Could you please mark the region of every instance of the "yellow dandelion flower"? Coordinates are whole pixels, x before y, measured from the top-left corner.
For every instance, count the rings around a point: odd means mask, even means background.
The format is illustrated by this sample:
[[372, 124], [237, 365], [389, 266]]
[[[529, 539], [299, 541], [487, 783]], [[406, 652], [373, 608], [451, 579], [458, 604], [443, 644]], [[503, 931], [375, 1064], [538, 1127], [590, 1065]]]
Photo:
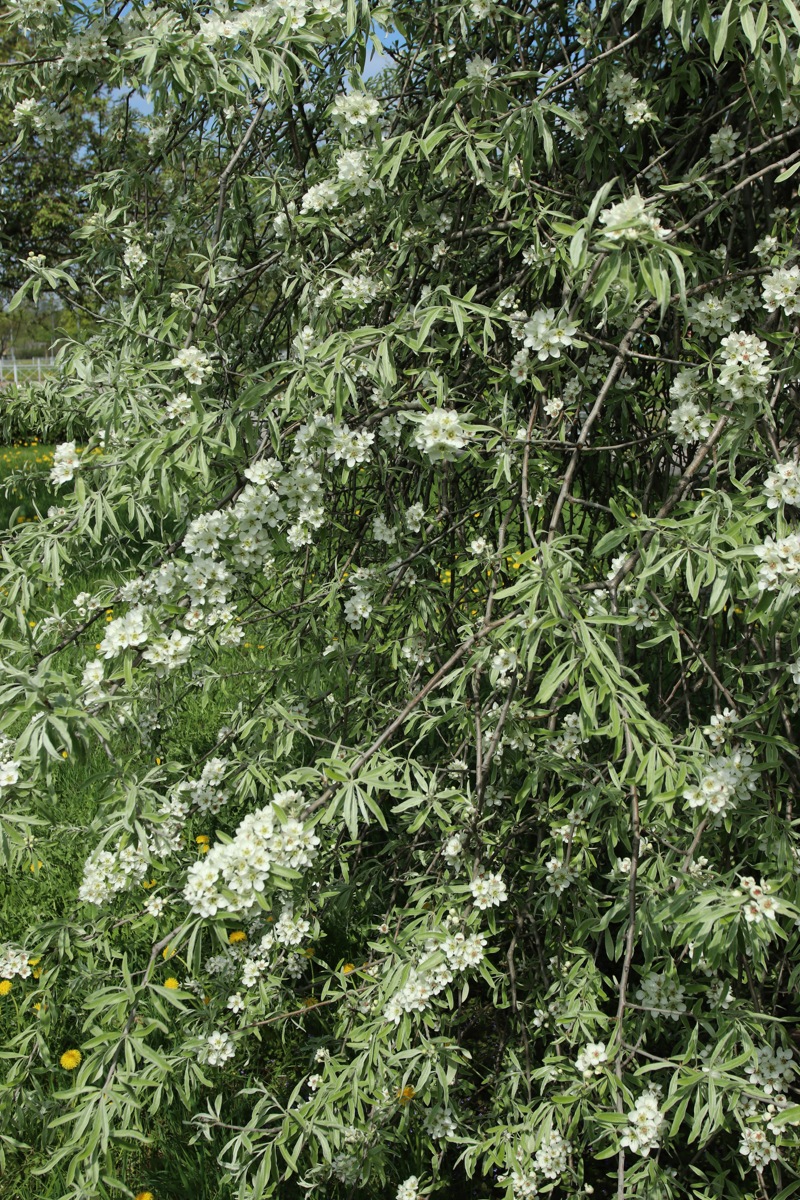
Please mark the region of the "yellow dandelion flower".
[[209, 835], [201, 834], [196, 836], [195, 840], [197, 844], [202, 845], [207, 845], [210, 840]]
[[82, 1055], [80, 1051], [76, 1049], [71, 1049], [64, 1052], [61, 1056], [59, 1061], [63, 1069], [71, 1071], [77, 1068], [82, 1060]]
[[309, 947], [302, 951], [303, 955], [308, 958], [312, 958], [315, 954], [315, 947]]
[[0, 996], [7, 996], [11, 991], [13, 986], [12, 981], [7, 979], [0, 980]]
[[136, 1194], [135, 1200], [154, 1200], [153, 1192], [148, 1191], [144, 1191]]
[[162, 952], [162, 958], [166, 960], [168, 958], [173, 956], [177, 952], [168, 945], [164, 949]]
[[149, 889], [155, 886], [157, 881], [154, 879], [149, 880], [142, 882], [142, 888]]
[[307, 1009], [312, 1008], [317, 1006], [317, 1000], [313, 997], [306, 997], [302, 1003], [302, 1007]]
[[42, 973], [42, 968], [35, 968], [32, 973], [33, 978], [37, 980], [41, 977]]
[[412, 1086], [408, 1085], [397, 1091], [397, 1099], [401, 1105], [406, 1105], [410, 1103], [416, 1095], [416, 1089]]
[[34, 958], [29, 958], [28, 961], [29, 965], [33, 967], [37, 966], [41, 961], [41, 957]]
[[230, 944], [235, 944], [245, 942], [247, 941], [247, 934], [241, 930], [233, 931], [229, 934], [228, 940]]
[[33, 1005], [34, 1011], [39, 1012], [40, 1011], [42, 1007], [41, 1002], [35, 1002]]
[[42, 860], [37, 860], [36, 864], [32, 863], [29, 864], [29, 870], [34, 873], [41, 869], [43, 866]]
[[179, 989], [180, 985], [178, 979], [174, 977], [168, 977], [164, 982], [164, 987], [171, 990], [175, 990]]
[[343, 974], [349, 974], [355, 971], [357, 969], [353, 963], [347, 963], [342, 967]]

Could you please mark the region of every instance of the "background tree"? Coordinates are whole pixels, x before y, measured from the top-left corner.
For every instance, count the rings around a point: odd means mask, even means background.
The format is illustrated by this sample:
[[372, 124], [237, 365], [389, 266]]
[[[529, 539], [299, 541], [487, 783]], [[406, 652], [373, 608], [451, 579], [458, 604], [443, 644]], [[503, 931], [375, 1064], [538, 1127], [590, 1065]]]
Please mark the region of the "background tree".
[[108, 163], [110, 150], [104, 125], [106, 98], [82, 92], [75, 98], [66, 79], [62, 93], [54, 95], [46, 107], [37, 102], [41, 99], [31, 92], [24, 63], [36, 54], [29, 35], [23, 34], [18, 27], [5, 25], [0, 47], [3, 69], [9, 82], [0, 111], [0, 189], [3, 217], [0, 227], [0, 293], [7, 301], [27, 276], [25, 261], [30, 254], [43, 254], [53, 262], [71, 257], [75, 248], [71, 239], [87, 208], [88, 198], [83, 190], [97, 170]]

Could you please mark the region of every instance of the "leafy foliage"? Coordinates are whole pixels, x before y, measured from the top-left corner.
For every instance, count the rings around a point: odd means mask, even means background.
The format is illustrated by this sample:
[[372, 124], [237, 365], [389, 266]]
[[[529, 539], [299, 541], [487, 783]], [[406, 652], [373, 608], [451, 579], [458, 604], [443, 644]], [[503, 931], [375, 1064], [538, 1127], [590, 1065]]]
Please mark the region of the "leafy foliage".
[[[603, 7], [289, 0], [227, 11], [133, 4], [120, 11], [20, 0], [8, 17], [28, 30], [30, 52], [9, 83], [26, 137], [52, 126], [65, 102], [110, 95], [120, 153], [93, 171], [79, 254], [35, 258], [14, 302], [90, 295], [101, 333], [65, 341], [49, 406], [67, 431], [47, 475], [58, 502], [3, 537], [2, 856], [10, 874], [64, 854], [75, 864], [70, 893], [24, 924], [7, 905], [4, 1150], [13, 1169], [26, 1154], [71, 1197], [129, 1195], [147, 1181], [130, 1155], [157, 1137], [161, 1112], [178, 1110], [215, 1159], [215, 1183], [239, 1196], [434, 1196], [791, 1197], [799, 1185], [792, 1049], [798, 979], [797, 700], [800, 671], [797, 392], [798, 15], [792, 4], [606, 3]], [[74, 771], [90, 772], [91, 810], [66, 821], [58, 806]], [[368, 47], [384, 31], [386, 70], [364, 81]], [[147, 94], [150, 116], [131, 117], [133, 93]]]

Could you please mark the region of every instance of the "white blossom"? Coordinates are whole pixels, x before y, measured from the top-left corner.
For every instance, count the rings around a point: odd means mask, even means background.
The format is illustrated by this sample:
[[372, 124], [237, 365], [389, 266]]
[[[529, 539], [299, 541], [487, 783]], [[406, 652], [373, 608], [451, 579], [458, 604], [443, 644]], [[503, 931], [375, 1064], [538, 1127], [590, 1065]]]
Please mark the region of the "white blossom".
[[788, 461], [775, 467], [768, 475], [764, 484], [764, 489], [767, 499], [767, 508], [774, 509], [785, 503], [795, 506], [800, 506], [800, 465], [795, 461]]
[[524, 346], [536, 352], [538, 359], [543, 362], [550, 358], [559, 358], [563, 349], [572, 345], [579, 328], [578, 323], [570, 320], [564, 313], [557, 316], [553, 308], [535, 312], [524, 326]]
[[301, 212], [306, 213], [323, 212], [338, 206], [340, 202], [336, 184], [330, 180], [325, 180], [311, 186], [303, 196], [301, 204]]
[[534, 1162], [537, 1169], [548, 1179], [556, 1179], [567, 1169], [571, 1147], [569, 1142], [556, 1129], [552, 1129], [549, 1134], [542, 1141], [534, 1157]]
[[136, 606], [123, 616], [112, 620], [106, 627], [105, 634], [99, 646], [99, 652], [102, 657], [110, 659], [127, 649], [138, 647], [147, 641], [148, 636], [145, 626], [146, 610], [141, 606]]
[[423, 417], [419, 423], [414, 434], [414, 444], [433, 462], [446, 462], [453, 461], [462, 453], [468, 442], [469, 435], [462, 423], [460, 415], [453, 410], [435, 409]]
[[340, 120], [344, 125], [355, 128], [367, 125], [380, 111], [380, 104], [376, 98], [364, 92], [353, 91], [348, 94], [339, 96], [334, 100], [333, 109], [334, 118]]
[[482, 86], [486, 88], [497, 71], [497, 66], [488, 59], [477, 55], [467, 61], [466, 66], [466, 79], [477, 82]]
[[685, 991], [682, 985], [671, 976], [665, 973], [651, 972], [645, 975], [636, 993], [636, 1000], [653, 1015], [664, 1016], [674, 1021], [686, 1010]]
[[502, 904], [509, 896], [501, 873], [480, 873], [470, 882], [470, 889], [476, 907], [482, 910]]
[[663, 228], [658, 217], [652, 208], [648, 208], [646, 200], [637, 192], [631, 196], [601, 211], [598, 222], [605, 227], [602, 235], [610, 241], [635, 241], [640, 239], [642, 235], [664, 238], [670, 231]]
[[53, 454], [53, 463], [50, 473], [50, 481], [58, 486], [73, 479], [75, 472], [81, 467], [80, 457], [76, 450], [76, 444], [72, 442], [66, 442], [57, 446]]
[[620, 1143], [621, 1147], [630, 1149], [635, 1153], [645, 1156], [658, 1149], [667, 1124], [659, 1107], [660, 1095], [658, 1088], [650, 1088], [636, 1099], [633, 1109], [628, 1112], [628, 1124], [624, 1128]]
[[597, 1043], [589, 1042], [581, 1050], [576, 1059], [576, 1068], [584, 1077], [589, 1077], [594, 1074], [598, 1075], [602, 1073], [603, 1066], [608, 1060], [607, 1048], [604, 1042]]
[[208, 355], [197, 347], [191, 346], [179, 350], [171, 361], [171, 366], [182, 371], [188, 382], [196, 386], [201, 385], [212, 370], [211, 364]]
[[713, 163], [720, 164], [727, 162], [733, 157], [736, 151], [736, 142], [740, 135], [729, 125], [723, 125], [721, 129], [711, 135], [709, 141], [709, 155]]
[[191, 637], [174, 630], [169, 637], [164, 636], [154, 639], [143, 655], [144, 659], [155, 666], [157, 676], [161, 677], [187, 663], [188, 662], [193, 641]]
[[789, 268], [777, 268], [763, 280], [763, 298], [764, 306], [769, 312], [773, 312], [778, 308], [782, 308], [787, 315], [797, 315], [800, 311], [800, 296], [798, 292], [800, 285], [800, 266], [795, 265]]
[[222, 1066], [228, 1061], [235, 1056], [235, 1047], [232, 1036], [226, 1032], [218, 1030], [210, 1034], [198, 1054], [199, 1062], [211, 1066]]

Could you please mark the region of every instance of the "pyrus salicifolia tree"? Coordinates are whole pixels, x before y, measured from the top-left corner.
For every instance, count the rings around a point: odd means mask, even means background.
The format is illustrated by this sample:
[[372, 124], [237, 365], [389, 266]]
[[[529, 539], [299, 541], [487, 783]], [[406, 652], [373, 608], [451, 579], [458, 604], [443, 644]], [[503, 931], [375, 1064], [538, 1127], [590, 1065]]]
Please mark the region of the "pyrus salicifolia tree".
[[[52, 471], [59, 504], [3, 538], [4, 853], [9, 870], [70, 844], [77, 876], [59, 919], [9, 931], [1, 968], [18, 998], [19, 1027], [7, 1038], [5, 1108], [11, 1155], [37, 1146], [42, 1170], [60, 1164], [71, 1197], [132, 1191], [121, 1146], [149, 1135], [163, 1108], [182, 1106], [197, 1138], [227, 1138], [218, 1170], [242, 1196], [527, 1196], [790, 1197], [798, 1183], [792, 1045], [796, 1004], [798, 592], [797, 321], [798, 11], [790, 0], [749, 5], [691, 0], [581, 6], [279, 0], [235, 7], [57, 5], [24, 0], [7, 17], [31, 30], [31, 59], [11, 76], [20, 129], [54, 121], [65, 94], [147, 94], [150, 132], [93, 182], [81, 254], [64, 263], [34, 257], [21, 295], [91, 285], [102, 302], [103, 337], [63, 351], [57, 393], [79, 403], [93, 433], [88, 446], [60, 445]], [[39, 827], [82, 755], [103, 804], [86, 827]], [[199, 688], [214, 716], [201, 743], [181, 734]], [[383, 37], [386, 70], [365, 81], [369, 48]], [[91, 570], [91, 589], [75, 598], [69, 579]]]

